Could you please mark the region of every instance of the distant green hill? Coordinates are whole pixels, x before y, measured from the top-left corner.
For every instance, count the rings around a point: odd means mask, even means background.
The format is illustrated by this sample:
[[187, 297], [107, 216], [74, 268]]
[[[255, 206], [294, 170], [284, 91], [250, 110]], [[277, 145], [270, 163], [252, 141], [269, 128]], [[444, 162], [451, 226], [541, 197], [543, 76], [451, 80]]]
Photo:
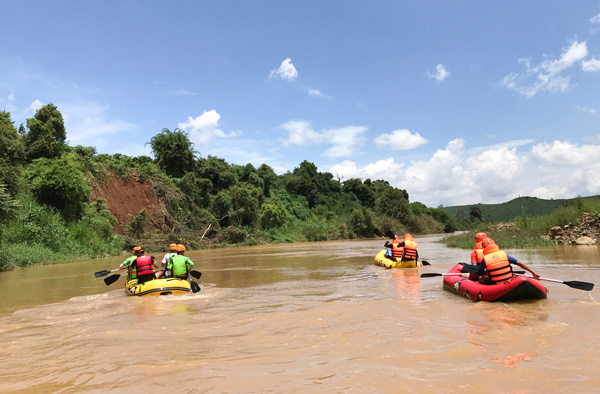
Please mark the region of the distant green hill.
[[[575, 203], [576, 199], [555, 199], [547, 200], [534, 197], [519, 197], [508, 202], [497, 204], [478, 204], [444, 207], [442, 207], [459, 220], [465, 219], [469, 219], [471, 208], [475, 205], [481, 209], [482, 216], [485, 220], [490, 222], [511, 221], [516, 217], [521, 216], [523, 207], [526, 208], [526, 213], [528, 217], [540, 216], [548, 213], [558, 208], [571, 205]], [[598, 196], [582, 197], [584, 199], [598, 199], [599, 195]]]

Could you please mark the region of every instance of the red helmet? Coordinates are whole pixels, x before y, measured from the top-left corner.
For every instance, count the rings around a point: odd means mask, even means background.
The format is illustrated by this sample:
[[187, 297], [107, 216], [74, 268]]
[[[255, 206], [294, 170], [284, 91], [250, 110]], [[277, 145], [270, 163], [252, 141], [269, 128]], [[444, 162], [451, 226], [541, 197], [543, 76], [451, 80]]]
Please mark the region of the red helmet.
[[414, 240], [413, 236], [411, 234], [407, 233], [405, 235], [404, 233], [403, 239], [406, 240], [406, 239], [410, 240]]
[[481, 242], [484, 238], [488, 238], [487, 237], [486, 233], [482, 232], [480, 232], [476, 234], [475, 237], [476, 242]]

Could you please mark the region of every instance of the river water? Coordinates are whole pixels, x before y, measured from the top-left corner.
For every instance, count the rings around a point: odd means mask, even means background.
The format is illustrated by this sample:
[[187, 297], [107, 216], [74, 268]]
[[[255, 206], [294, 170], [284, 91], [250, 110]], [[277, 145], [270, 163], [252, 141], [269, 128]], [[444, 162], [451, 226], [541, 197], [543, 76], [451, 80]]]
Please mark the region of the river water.
[[474, 303], [442, 289], [442, 277], [420, 278], [420, 272], [444, 272], [469, 257], [470, 251], [446, 248], [438, 242], [439, 236], [418, 237], [420, 256], [432, 265], [416, 269], [386, 269], [373, 264], [374, 255], [383, 247], [384, 239], [277, 245], [188, 252], [201, 273], [201, 293], [155, 297], [131, 297], [125, 295], [123, 278], [109, 287], [92, 272], [116, 268], [124, 257], [69, 263], [0, 273], [0, 332], [5, 347], [0, 354], [0, 393], [280, 393], [497, 393], [600, 392], [600, 258], [599, 247], [557, 247], [545, 249], [507, 251], [547, 278], [593, 282], [599, 286], [589, 293], [559, 283], [543, 282], [550, 291], [547, 300], [510, 303]]

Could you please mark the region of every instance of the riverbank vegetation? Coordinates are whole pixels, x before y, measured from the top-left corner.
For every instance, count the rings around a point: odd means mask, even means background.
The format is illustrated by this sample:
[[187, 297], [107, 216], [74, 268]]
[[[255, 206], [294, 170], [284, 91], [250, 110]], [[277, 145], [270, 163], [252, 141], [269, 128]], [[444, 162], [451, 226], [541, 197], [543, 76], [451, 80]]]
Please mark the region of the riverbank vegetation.
[[[213, 156], [202, 157], [184, 131], [163, 129], [148, 142], [154, 157], [98, 154], [94, 147], [69, 145], [62, 115], [56, 106], [49, 104], [38, 109], [33, 117], [17, 128], [6, 111], [0, 113], [0, 270], [9, 270], [17, 267], [126, 253], [133, 245], [142, 244], [150, 251], [161, 251], [171, 242], [183, 242], [192, 249], [236, 245], [377, 237], [387, 234], [452, 232], [459, 229], [454, 217], [442, 208], [430, 208], [418, 202], [410, 202], [408, 193], [382, 180], [343, 179], [327, 172], [320, 172], [313, 163], [305, 161], [292, 171], [278, 175], [266, 163], [259, 166], [232, 164]], [[141, 198], [142, 207], [134, 211], [123, 202]]]
[[600, 196], [582, 198], [578, 197], [569, 205], [565, 204], [544, 215], [534, 216], [529, 216], [524, 206], [521, 211], [521, 215], [516, 217], [509, 224], [487, 222], [483, 221], [473, 227], [473, 231], [465, 232], [443, 238], [442, 242], [447, 246], [468, 249], [472, 249], [474, 245], [474, 236], [476, 232], [484, 232], [490, 237], [495, 240], [497, 244], [506, 249], [519, 248], [553, 246], [554, 242], [548, 235], [551, 228], [557, 226], [573, 225], [579, 222], [584, 212], [597, 217], [600, 216]]

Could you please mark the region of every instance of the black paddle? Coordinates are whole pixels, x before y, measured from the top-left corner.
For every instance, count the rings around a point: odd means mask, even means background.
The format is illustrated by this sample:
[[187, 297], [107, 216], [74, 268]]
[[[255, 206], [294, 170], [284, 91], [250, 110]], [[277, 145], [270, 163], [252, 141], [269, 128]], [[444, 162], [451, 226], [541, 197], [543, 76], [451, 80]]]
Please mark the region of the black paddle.
[[[190, 278], [190, 282], [191, 288], [193, 293], [197, 293], [197, 292], [201, 291], [201, 287], [196, 282], [191, 279]], [[198, 271], [193, 270], [189, 272], [194, 278], [198, 279], [201, 277], [202, 273]]]
[[114, 274], [104, 279], [104, 281], [107, 286], [112, 284], [117, 281], [121, 276], [121, 274]]
[[534, 278], [530, 276], [526, 276], [529, 278], [540, 280], [548, 281], [552, 282], [561, 283], [573, 288], [586, 291], [591, 291], [594, 287], [594, 283], [578, 281], [565, 281], [539, 277], [541, 278]]
[[111, 271], [107, 270], [99, 271], [94, 273], [95, 277], [96, 278], [100, 278], [108, 275], [112, 272], [114, 272], [119, 270], [122, 268], [116, 268], [118, 269], [110, 270]]
[[[419, 276], [423, 278], [429, 277], [446, 276], [455, 276], [459, 275], [463, 273], [469, 273], [474, 271], [463, 271], [459, 273], [455, 272], [456, 273], [424, 273]], [[523, 274], [526, 272], [524, 271], [513, 271], [513, 273], [518, 274]]]

